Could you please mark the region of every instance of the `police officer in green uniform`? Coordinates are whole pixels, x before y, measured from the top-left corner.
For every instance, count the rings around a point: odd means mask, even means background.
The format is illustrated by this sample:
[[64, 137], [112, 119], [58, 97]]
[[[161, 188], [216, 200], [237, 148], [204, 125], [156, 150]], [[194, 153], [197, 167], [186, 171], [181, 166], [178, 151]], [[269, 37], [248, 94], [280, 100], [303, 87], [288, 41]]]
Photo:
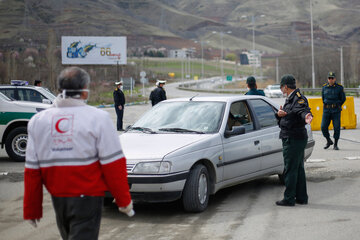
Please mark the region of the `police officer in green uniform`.
[[296, 83], [295, 78], [291, 75], [284, 75], [281, 79], [281, 90], [287, 97], [287, 98], [283, 107], [281, 106], [276, 115], [280, 129], [281, 129], [279, 137], [282, 139], [284, 164], [285, 168], [284, 169], [285, 190], [283, 199], [276, 202], [276, 205], [283, 206], [293, 206], [296, 204], [308, 204], [308, 198], [306, 184], [306, 179], [304, 167], [304, 153], [308, 138], [305, 126], [306, 124], [310, 124], [313, 118], [306, 97], [301, 94], [299, 89], [296, 89]]
[[246, 82], [249, 89], [249, 91], [244, 95], [258, 95], [265, 96], [264, 92], [261, 90], [257, 90], [257, 88], [256, 79], [252, 76], [250, 76], [248, 77]]
[[[326, 138], [327, 142], [324, 148], [325, 149], [329, 148], [333, 143], [334, 145], [334, 150], [339, 150], [338, 145], [338, 141], [340, 137], [340, 125], [341, 127], [340, 119], [341, 115], [342, 107], [346, 99], [345, 93], [342, 85], [336, 83], [336, 78], [334, 72], [328, 72], [328, 82], [323, 85], [322, 90], [323, 112], [321, 127], [322, 132], [324, 137]], [[335, 145], [333, 142], [330, 138], [328, 127], [332, 119], [334, 130], [334, 135]]]

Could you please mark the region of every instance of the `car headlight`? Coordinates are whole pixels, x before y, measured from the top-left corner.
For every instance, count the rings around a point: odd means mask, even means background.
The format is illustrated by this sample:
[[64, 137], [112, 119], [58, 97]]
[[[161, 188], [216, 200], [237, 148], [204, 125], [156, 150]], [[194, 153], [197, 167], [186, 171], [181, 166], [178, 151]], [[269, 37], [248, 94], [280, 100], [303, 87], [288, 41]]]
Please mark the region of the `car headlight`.
[[169, 162], [141, 162], [137, 164], [136, 163], [135, 169], [134, 167], [133, 173], [140, 174], [160, 174], [169, 173], [171, 168], [171, 163]]

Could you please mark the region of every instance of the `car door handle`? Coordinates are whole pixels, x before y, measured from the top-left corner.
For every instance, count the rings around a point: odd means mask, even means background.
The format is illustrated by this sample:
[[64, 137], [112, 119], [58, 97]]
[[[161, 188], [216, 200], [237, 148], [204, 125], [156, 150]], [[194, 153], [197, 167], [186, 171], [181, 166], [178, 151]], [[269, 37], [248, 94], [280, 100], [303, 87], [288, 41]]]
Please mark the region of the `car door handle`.
[[258, 145], [260, 142], [261, 141], [258, 140], [254, 141], [254, 145]]

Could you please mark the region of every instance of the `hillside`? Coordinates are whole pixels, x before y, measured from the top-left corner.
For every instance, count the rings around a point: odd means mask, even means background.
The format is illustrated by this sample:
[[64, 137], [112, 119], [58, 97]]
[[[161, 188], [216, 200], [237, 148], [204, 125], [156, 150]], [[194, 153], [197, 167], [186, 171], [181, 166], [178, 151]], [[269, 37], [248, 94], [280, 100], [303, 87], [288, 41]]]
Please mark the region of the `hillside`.
[[[26, 44], [37, 46], [48, 43], [48, 31], [54, 31], [58, 41], [62, 35], [109, 36], [128, 36], [128, 46], [133, 48], [147, 46], [174, 48], [194, 46], [194, 40], [210, 41], [206, 45], [219, 49], [221, 44], [220, 36], [212, 32], [232, 32], [223, 36], [225, 49], [233, 50], [252, 49], [252, 30], [254, 25], [256, 48], [268, 53], [278, 53], [299, 44], [308, 45], [310, 41], [310, 20], [309, 1], [295, 0], [141, 0], [84, 0], [80, 1], [60, 0], [1, 0], [0, 5], [0, 50], [15, 47], [20, 47]], [[314, 31], [315, 44], [325, 47], [334, 47], [352, 42], [359, 42], [360, 36], [360, 2], [356, 0], [314, 0], [313, 7]]]

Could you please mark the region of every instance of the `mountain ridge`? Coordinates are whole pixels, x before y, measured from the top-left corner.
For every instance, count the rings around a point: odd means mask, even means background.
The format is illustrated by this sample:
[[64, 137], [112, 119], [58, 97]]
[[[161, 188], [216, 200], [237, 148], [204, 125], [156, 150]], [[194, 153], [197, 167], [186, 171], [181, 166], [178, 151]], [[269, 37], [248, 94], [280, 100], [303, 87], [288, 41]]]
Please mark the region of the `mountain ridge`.
[[[176, 42], [172, 45], [170, 41], [166, 44], [169, 49], [179, 47], [179, 43], [183, 42], [184, 47], [191, 45], [194, 40], [203, 41], [209, 41], [208, 46], [219, 49], [221, 44], [220, 34], [212, 34], [223, 32], [224, 47], [229, 50], [251, 49], [253, 26], [257, 49], [270, 53], [279, 53], [297, 45], [308, 45], [310, 41], [310, 3], [299, 0], [270, 0], [266, 1], [254, 0], [141, 0], [128, 1], [104, 0], [100, 1], [92, 0], [73, 1], [65, 0], [2, 0], [0, 4], [0, 27], [2, 33], [0, 37], [0, 43], [4, 48], [22, 45], [24, 39], [31, 39], [31, 43], [38, 42], [45, 44], [48, 40], [48, 31], [54, 30], [59, 40], [62, 35], [107, 36], [115, 35], [128, 36], [131, 40], [140, 35], [139, 40], [129, 42], [129, 47], [140, 47], [146, 45], [161, 47], [159, 39], [169, 38]], [[333, 48], [345, 43], [359, 42], [360, 28], [357, 23], [360, 22], [360, 3], [356, 0], [314, 0], [313, 4], [314, 36], [315, 44], [319, 46]]]

